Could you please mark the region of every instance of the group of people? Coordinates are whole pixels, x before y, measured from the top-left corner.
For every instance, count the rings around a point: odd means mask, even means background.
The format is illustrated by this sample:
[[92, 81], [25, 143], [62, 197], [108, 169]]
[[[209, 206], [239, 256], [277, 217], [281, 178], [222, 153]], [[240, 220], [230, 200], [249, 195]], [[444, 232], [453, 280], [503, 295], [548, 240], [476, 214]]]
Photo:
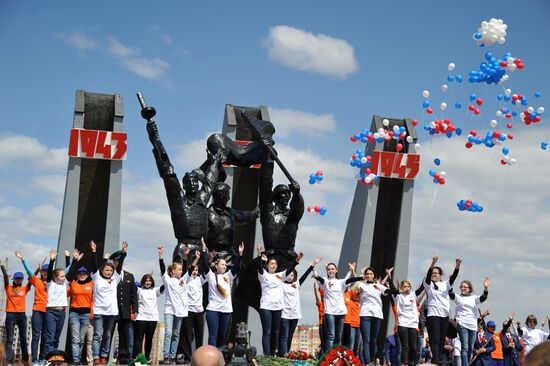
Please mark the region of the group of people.
[[[281, 271], [275, 258], [269, 258], [258, 244], [257, 274], [261, 292], [259, 311], [262, 327], [262, 346], [264, 355], [285, 356], [290, 350], [294, 331], [301, 316], [300, 288], [310, 275], [313, 279], [320, 324], [320, 354], [337, 345], [344, 345], [354, 350], [364, 364], [374, 364], [382, 360], [387, 364], [415, 365], [423, 358], [437, 364], [515, 366], [521, 365], [522, 356], [538, 344], [548, 339], [549, 333], [537, 327], [537, 318], [530, 314], [523, 328], [511, 315], [498, 332], [494, 321], [484, 321], [488, 313], [481, 313], [477, 307], [488, 299], [489, 278], [483, 279], [483, 292], [476, 296], [471, 280], [462, 280], [456, 293], [453, 288], [462, 262], [458, 257], [453, 272], [447, 281], [443, 279], [443, 270], [437, 265], [438, 257], [434, 257], [424, 280], [414, 289], [410, 280], [402, 280], [395, 286], [392, 277], [393, 268], [386, 269], [384, 278], [380, 280], [372, 267], [362, 268], [358, 275], [355, 271], [355, 263], [349, 263], [346, 276], [339, 278], [337, 266], [333, 263], [326, 265], [326, 275], [320, 275], [314, 270], [323, 258], [314, 258], [305, 273], [299, 277], [295, 268], [304, 255], [300, 252], [292, 264]], [[28, 283], [23, 286], [24, 274], [16, 271], [10, 284], [3, 264], [2, 269], [6, 294], [7, 364], [13, 363], [13, 339], [15, 326], [19, 328], [23, 361], [28, 359], [25, 305], [27, 292], [34, 286], [31, 352], [32, 364], [40, 364], [57, 348], [68, 308], [72, 364], [106, 364], [109, 357], [114, 326], [118, 324], [119, 339], [118, 362], [124, 364], [141, 352], [150, 359], [153, 337], [160, 317], [157, 302], [158, 296], [165, 296], [163, 364], [187, 363], [191, 360], [193, 339], [197, 348], [202, 346], [204, 319], [208, 329], [208, 345], [221, 348], [227, 345], [232, 313], [232, 289], [235, 278], [239, 275], [244, 244], [238, 246], [238, 252], [229, 263], [208, 250], [203, 239], [200, 250], [182, 249], [182, 261], [165, 266], [163, 245], [157, 246], [162, 284], [156, 287], [152, 273], [145, 273], [138, 284], [132, 274], [122, 269], [129, 244], [123, 242], [121, 250], [101, 257], [93, 240], [88, 251], [90, 268], [83, 267], [85, 254], [75, 248], [72, 261], [67, 250], [65, 267], [55, 269], [56, 251], [50, 251], [49, 262], [42, 264], [33, 272], [20, 251], [16, 252], [28, 276]], [[384, 352], [378, 351], [379, 331], [383, 316], [383, 296], [390, 298], [395, 319], [395, 334], [388, 337]], [[83, 347], [85, 337], [91, 338], [91, 358], [87, 358]], [[449, 324], [456, 329], [456, 337], [449, 337]], [[424, 328], [428, 334], [426, 346], [422, 345]], [[455, 303], [455, 315], [451, 317], [451, 301]], [[203, 287], [207, 283], [207, 298], [203, 299]]]

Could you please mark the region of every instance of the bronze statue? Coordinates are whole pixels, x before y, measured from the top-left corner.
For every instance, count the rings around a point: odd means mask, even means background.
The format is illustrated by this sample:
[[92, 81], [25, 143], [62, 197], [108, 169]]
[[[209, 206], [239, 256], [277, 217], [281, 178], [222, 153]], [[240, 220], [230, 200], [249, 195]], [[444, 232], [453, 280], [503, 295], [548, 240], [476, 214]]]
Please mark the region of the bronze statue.
[[241, 210], [237, 210], [227, 206], [230, 196], [230, 188], [228, 184], [221, 182], [214, 184], [212, 196], [213, 201], [208, 210], [208, 232], [205, 240], [210, 250], [216, 252], [216, 257], [230, 261], [235, 252], [233, 248], [234, 244], [235, 230], [235, 226], [242, 223], [254, 221], [259, 215], [259, 209], [249, 211]]

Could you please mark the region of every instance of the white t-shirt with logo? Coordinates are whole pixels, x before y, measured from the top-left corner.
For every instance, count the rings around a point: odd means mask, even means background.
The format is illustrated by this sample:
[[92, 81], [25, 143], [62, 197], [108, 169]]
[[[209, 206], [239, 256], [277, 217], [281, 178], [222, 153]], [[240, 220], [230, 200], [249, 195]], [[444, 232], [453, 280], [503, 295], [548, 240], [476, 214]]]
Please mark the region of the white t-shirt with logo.
[[94, 286], [94, 299], [93, 310], [94, 314], [105, 315], [118, 315], [117, 287], [122, 278], [115, 270], [111, 278], [107, 279], [101, 276], [98, 269], [98, 271], [92, 273], [92, 278]]
[[458, 324], [463, 327], [469, 330], [477, 331], [478, 306], [480, 303], [480, 296], [473, 295], [469, 295], [455, 294], [454, 301], [456, 305], [455, 312], [455, 317]]
[[424, 285], [427, 297], [427, 316], [448, 317], [450, 316], [450, 303], [449, 298], [448, 291], [450, 287], [449, 280], [442, 282], [436, 282], [437, 287], [437, 291], [432, 280], [428, 286], [425, 280]]
[[408, 294], [401, 293], [393, 296], [397, 311], [398, 319], [398, 326], [409, 328], [418, 328], [419, 318], [419, 314], [416, 294], [413, 291]]
[[359, 284], [360, 298], [360, 316], [368, 316], [383, 319], [382, 304], [382, 300], [381, 296], [386, 293], [387, 287], [380, 284], [372, 283], [367, 283], [363, 282]]
[[188, 272], [185, 272], [181, 278], [169, 277], [167, 270], [162, 277], [165, 288], [166, 300], [164, 314], [172, 314], [178, 317], [188, 317], [188, 303], [187, 286], [186, 282], [188, 277]]
[[522, 327], [523, 334], [521, 337], [524, 344], [525, 350], [525, 356], [530, 352], [530, 350], [540, 343], [544, 342], [548, 339], [549, 333], [543, 331], [543, 330], [536, 328], [532, 328]]
[[324, 281], [321, 287], [325, 290], [324, 299], [324, 304], [325, 314], [334, 315], [343, 315], [347, 314], [347, 309], [345, 305], [344, 296], [345, 290], [347, 286], [345, 281], [351, 277], [351, 272], [348, 272], [344, 279], [338, 279], [334, 278], [330, 279], [327, 277], [323, 277]]
[[287, 319], [301, 319], [302, 317], [301, 307], [300, 300], [300, 286], [299, 281], [296, 281], [292, 283], [283, 282], [283, 305], [282, 318]]
[[46, 284], [47, 292], [47, 303], [46, 307], [68, 307], [67, 292], [68, 282], [65, 280], [63, 284], [59, 284], [52, 280]]
[[203, 304], [203, 286], [206, 280], [203, 276], [199, 275], [194, 278], [190, 275], [187, 283], [188, 309], [190, 312], [199, 313], [203, 312], [204, 309]]
[[136, 320], [147, 321], [159, 321], [159, 315], [157, 305], [157, 297], [161, 295], [160, 287], [146, 289], [137, 287], [138, 297], [138, 307], [139, 311], [136, 316]]
[[275, 311], [283, 309], [283, 283], [286, 276], [286, 271], [283, 271], [275, 273], [269, 273], [264, 269], [262, 273], [258, 273], [258, 276], [261, 288], [260, 309], [263, 309]]
[[[224, 274], [216, 274], [210, 270], [206, 275], [206, 280], [208, 281], [209, 301], [206, 310], [221, 312], [226, 313], [231, 313], [233, 310], [231, 296], [231, 288], [235, 277], [230, 270]], [[227, 297], [222, 296], [216, 285], [216, 277], [219, 284], [225, 291], [228, 295]]]

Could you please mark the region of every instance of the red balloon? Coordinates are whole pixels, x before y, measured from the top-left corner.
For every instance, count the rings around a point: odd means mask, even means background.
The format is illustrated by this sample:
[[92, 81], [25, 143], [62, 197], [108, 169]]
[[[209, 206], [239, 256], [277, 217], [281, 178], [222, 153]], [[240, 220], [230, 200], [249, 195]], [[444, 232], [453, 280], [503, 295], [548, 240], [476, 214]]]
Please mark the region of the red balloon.
[[351, 142], [357, 142], [357, 141], [352, 135], [350, 138]]
[[504, 160], [502, 160], [500, 161], [502, 165], [507, 165], [507, 162]]
[[510, 113], [508, 113], [504, 116], [507, 118], [511, 118], [512, 116], [512, 114]]
[[505, 126], [509, 129], [511, 129], [513, 126], [513, 124], [511, 123], [509, 123]]
[[367, 175], [371, 174], [371, 172], [370, 168], [365, 168], [365, 170], [364, 170]]
[[315, 212], [317, 212], [317, 214], [320, 210], [320, 206], [316, 205], [314, 208]]
[[502, 62], [501, 60], [500, 66], [503, 68], [507, 67], [507, 62], [503, 60]]
[[476, 136], [477, 134], [476, 130], [471, 130], [470, 133], [472, 136]]
[[468, 142], [465, 144], [466, 148], [470, 149], [473, 145], [471, 142]]
[[418, 122], [417, 120], [413, 120], [412, 122], [413, 126], [417, 126]]
[[483, 102], [482, 98], [477, 98], [476, 100], [476, 104], [479, 106], [481, 106]]
[[396, 146], [396, 150], [399, 152], [402, 151], [403, 147], [404, 146], [400, 143], [399, 142]]
[[472, 105], [468, 105], [470, 106], [468, 107], [470, 111], [474, 111], [475, 109], [476, 108]]
[[323, 173], [321, 170], [318, 170], [315, 174], [317, 175], [321, 175], [322, 177]]
[[360, 180], [361, 184], [362, 185], [366, 185], [367, 184], [364, 179], [362, 179]]
[[480, 109], [476, 108], [474, 111], [474, 114], [479, 115], [481, 113]]
[[433, 111], [431, 107], [429, 107], [426, 109], [426, 113], [431, 114], [433, 113]]
[[508, 139], [512, 140], [513, 139], [513, 135], [512, 134], [508, 134], [507, 137]]
[[444, 183], [445, 185], [445, 178], [441, 177], [438, 181], [438, 183], [443, 185]]
[[433, 179], [439, 180], [441, 178], [440, 173], [435, 173], [433, 177], [435, 178]]
[[372, 157], [369, 155], [366, 156], [367, 162], [371, 162], [372, 161]]

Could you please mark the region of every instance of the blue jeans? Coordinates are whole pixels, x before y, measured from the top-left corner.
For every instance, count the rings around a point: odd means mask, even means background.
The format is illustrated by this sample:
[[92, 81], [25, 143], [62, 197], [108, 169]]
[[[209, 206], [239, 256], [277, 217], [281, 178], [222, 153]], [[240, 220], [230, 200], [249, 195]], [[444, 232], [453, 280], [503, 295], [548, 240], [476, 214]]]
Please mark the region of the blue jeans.
[[377, 339], [381, 323], [381, 319], [375, 317], [369, 316], [360, 316], [360, 325], [361, 335], [363, 339], [363, 355], [365, 364], [373, 362], [377, 352], [378, 352], [377, 345]]
[[457, 329], [461, 344], [461, 365], [469, 365], [469, 361], [471, 358], [473, 351], [474, 344], [477, 336], [477, 331], [470, 330], [464, 327], [457, 323]]
[[177, 348], [179, 340], [179, 336], [181, 324], [183, 317], [178, 317], [172, 314], [164, 314], [165, 326], [165, 333], [163, 351], [163, 358], [175, 358], [176, 356]]
[[216, 347], [220, 347], [224, 345], [228, 334], [229, 328], [231, 321], [231, 313], [226, 313], [208, 310], [206, 310], [206, 315], [207, 325], [209, 333], [208, 340], [208, 344]]
[[286, 319], [282, 318], [281, 321], [280, 337], [279, 348], [279, 356], [285, 356], [290, 350], [294, 332], [298, 322], [298, 319]]
[[6, 358], [8, 364], [13, 364], [14, 352], [13, 346], [15, 325], [17, 326], [19, 331], [20, 342], [22, 353], [22, 359], [28, 359], [28, 349], [26, 332], [27, 324], [26, 314], [23, 312], [7, 312], [6, 315], [5, 325], [6, 329]]
[[340, 345], [342, 337], [343, 332], [344, 322], [345, 315], [339, 315], [325, 314], [324, 318], [324, 322], [326, 335], [325, 346], [325, 350], [329, 350], [335, 345]]
[[92, 347], [93, 358], [97, 359], [100, 357], [105, 358], [109, 357], [110, 346], [112, 334], [114, 323], [117, 317], [116, 315], [110, 315], [94, 314], [93, 325], [94, 329]]
[[[45, 359], [44, 349], [45, 339], [45, 331], [44, 326], [46, 313], [39, 311], [33, 311], [31, 319], [32, 335], [31, 349], [32, 361], [34, 362]], [[40, 348], [38, 347], [40, 343]]]
[[47, 309], [45, 319], [45, 341], [44, 352], [46, 355], [52, 351], [58, 349], [60, 335], [63, 327], [66, 315], [66, 310], [64, 307], [63, 310], [59, 310]]
[[264, 309], [259, 309], [259, 313], [261, 321], [262, 327], [262, 344], [264, 356], [265, 355], [275, 356], [275, 350], [279, 337], [279, 330], [282, 312], [282, 310], [278, 310], [276, 311]]
[[80, 314], [76, 312], [70, 311], [69, 314], [69, 324], [71, 335], [71, 343], [72, 357], [74, 362], [80, 362], [84, 339], [90, 322], [90, 312]]

